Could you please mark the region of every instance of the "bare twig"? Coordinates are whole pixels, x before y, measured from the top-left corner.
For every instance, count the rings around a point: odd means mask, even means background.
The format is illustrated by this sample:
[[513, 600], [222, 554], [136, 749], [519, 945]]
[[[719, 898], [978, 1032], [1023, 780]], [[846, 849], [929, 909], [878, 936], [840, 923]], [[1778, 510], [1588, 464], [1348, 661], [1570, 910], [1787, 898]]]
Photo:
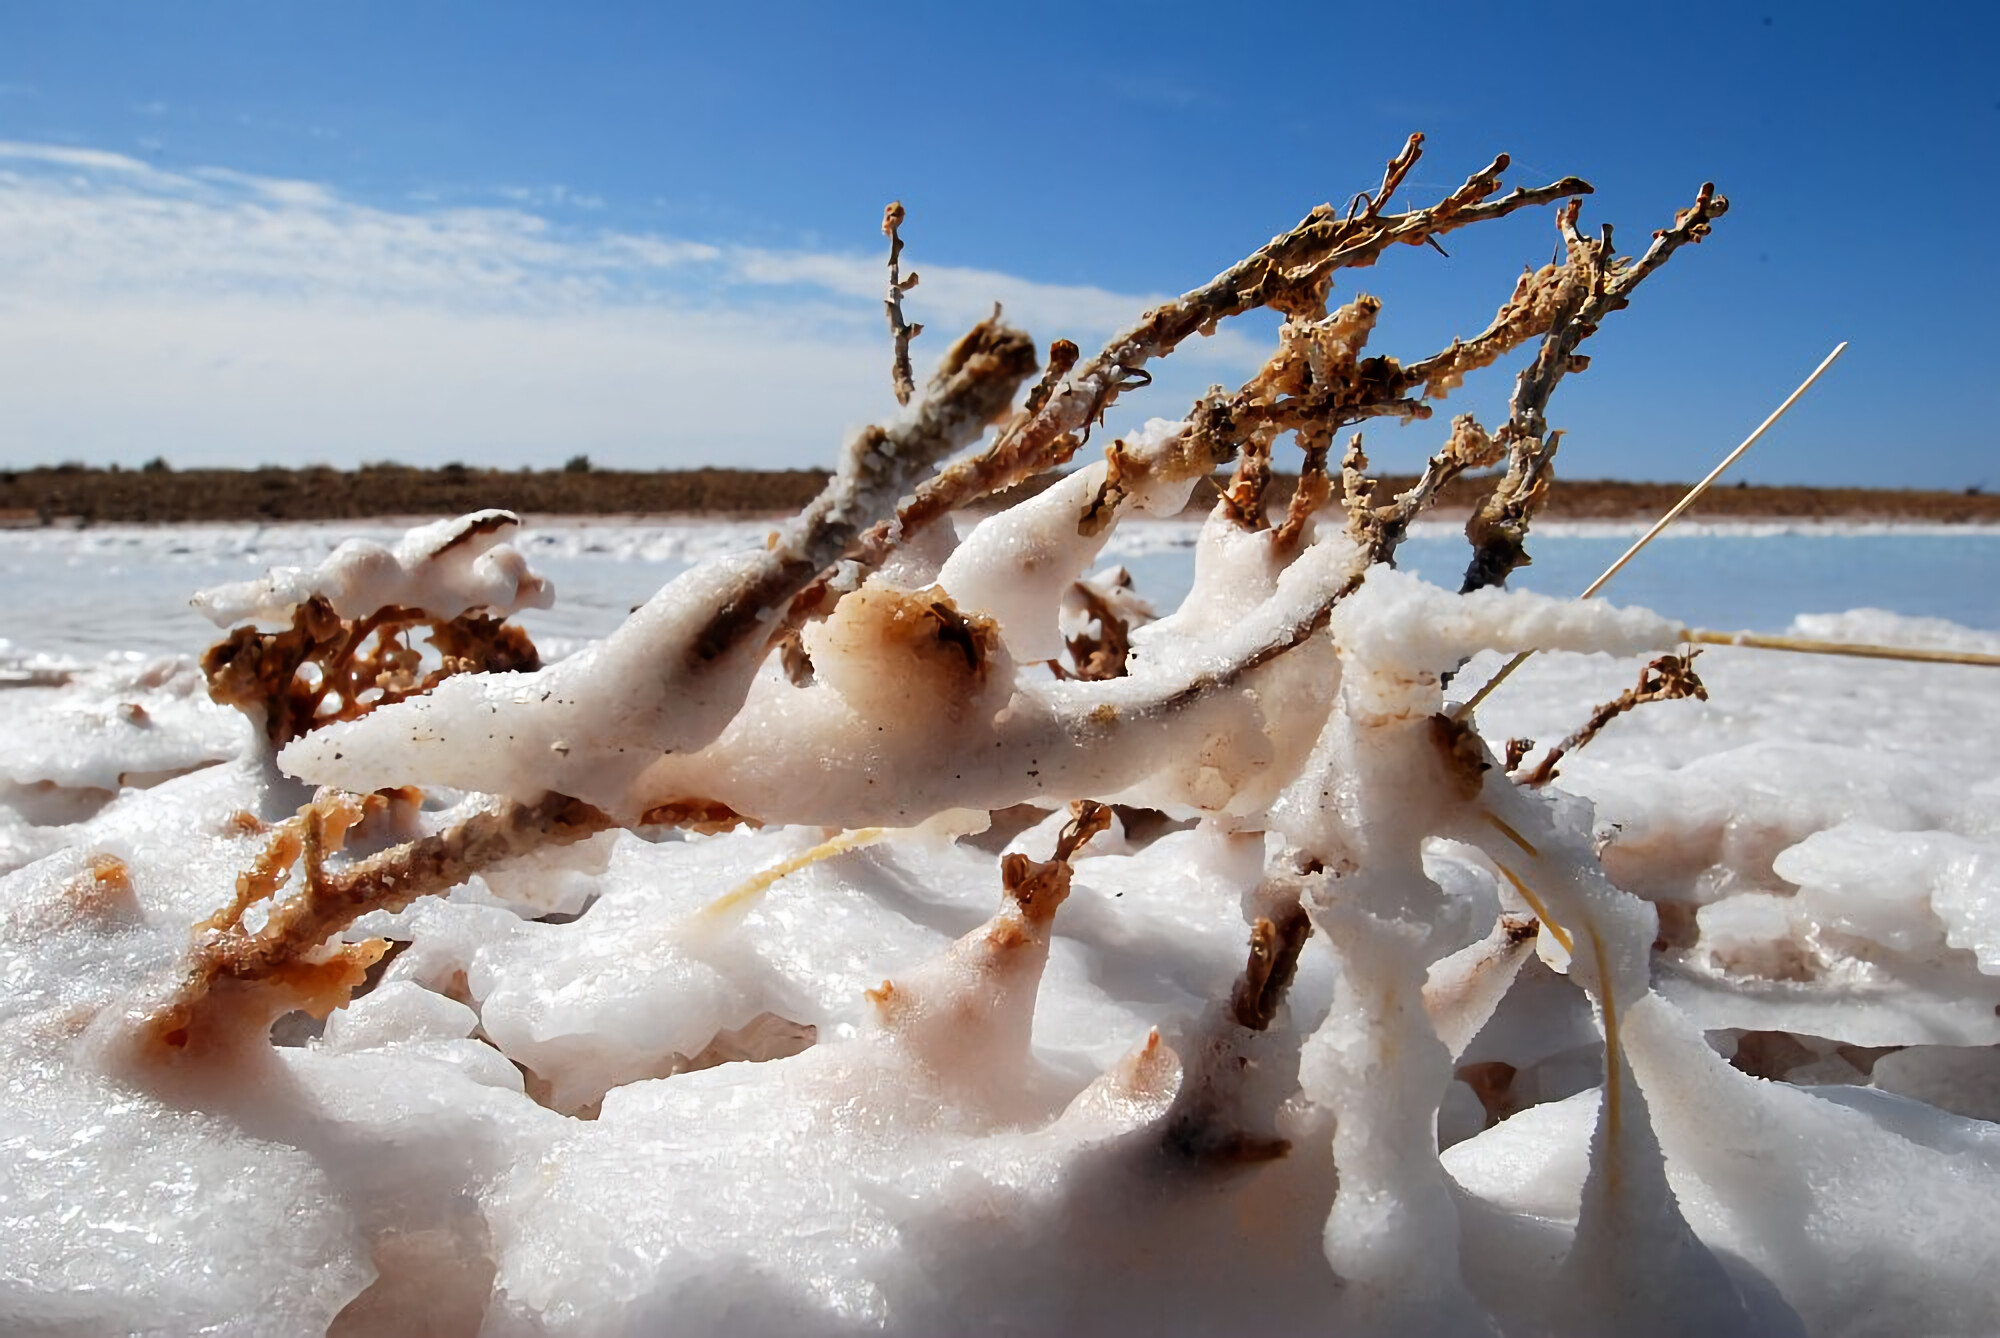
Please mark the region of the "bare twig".
[[[1557, 776], [1557, 764], [1564, 756], [1586, 746], [1611, 721], [1643, 704], [1688, 698], [1707, 701], [1707, 690], [1691, 665], [1697, 651], [1686, 656], [1668, 655], [1654, 660], [1641, 671], [1637, 684], [1614, 699], [1598, 706], [1583, 726], [1548, 751], [1532, 773], [1521, 778], [1521, 783], [1534, 788], [1546, 784]], [[1518, 764], [1509, 745], [1510, 771]]]
[[[1370, 266], [1393, 244], [1420, 245], [1433, 236], [1591, 191], [1589, 184], [1572, 176], [1544, 186], [1499, 193], [1508, 158], [1502, 154], [1433, 206], [1389, 215], [1381, 210], [1421, 154], [1422, 135], [1413, 135], [1385, 172], [1384, 187], [1362, 207], [1359, 200], [1344, 217], [1330, 205], [1319, 205], [1300, 224], [1205, 284], [1150, 311], [1077, 368], [1011, 424], [990, 449], [929, 478], [894, 518], [870, 528], [847, 556], [867, 570], [877, 566], [906, 535], [965, 505], [1069, 461], [1091, 427], [1124, 391], [1149, 379], [1142, 370], [1146, 363], [1169, 354], [1188, 337], [1213, 330], [1220, 321], [1260, 307], [1310, 316], [1324, 298], [1333, 271]], [[1205, 472], [1232, 455], [1239, 440], [1227, 432], [1197, 440], [1184, 456], [1185, 467]]]
[[1611, 228], [1605, 226], [1597, 238], [1586, 238], [1576, 229], [1581, 202], [1573, 199], [1557, 216], [1566, 254], [1563, 264], [1536, 282], [1530, 309], [1549, 324], [1534, 362], [1518, 375], [1509, 418], [1494, 438], [1506, 451], [1508, 470], [1491, 495], [1477, 508], [1466, 529], [1475, 549], [1461, 586], [1464, 592], [1503, 583], [1509, 573], [1526, 559], [1525, 540], [1532, 515], [1545, 501], [1561, 433], [1548, 431], [1544, 410], [1563, 375], [1586, 368], [1589, 360], [1576, 352], [1607, 315], [1628, 305], [1634, 289], [1684, 244], [1700, 241], [1729, 206], [1726, 199], [1715, 194], [1712, 183], [1703, 183], [1691, 208], [1681, 211], [1672, 227], [1655, 232], [1651, 246], [1637, 262], [1620, 259], [1613, 252]]
[[[327, 943], [370, 910], [401, 910], [419, 897], [445, 891], [477, 873], [531, 849], [574, 842], [614, 825], [592, 806], [555, 793], [530, 806], [510, 801], [432, 836], [401, 845], [336, 871], [325, 868], [325, 855], [340, 848], [348, 830], [383, 801], [337, 792], [325, 792], [275, 831], [265, 852], [241, 878], [234, 902], [200, 926], [180, 980], [171, 997], [147, 1018], [146, 1033], [169, 1048], [185, 1048], [204, 1025], [220, 1020], [230, 1005], [213, 991], [220, 981], [272, 987], [276, 1003], [250, 1004], [238, 992], [227, 996], [253, 1011], [303, 1007], [322, 1014], [340, 1005], [382, 945]], [[282, 890], [295, 859], [304, 872], [304, 886], [274, 906], [264, 924], [253, 931], [242, 923], [246, 910]]]
[[994, 318], [979, 323], [946, 354], [915, 411], [889, 427], [869, 426], [849, 443], [835, 476], [744, 577], [693, 641], [692, 653], [700, 663], [712, 662], [742, 642], [852, 546], [864, 527], [892, 514], [899, 498], [942, 458], [970, 443], [1007, 409], [1022, 382], [1035, 370], [1035, 350], [1029, 338]]
[[902, 295], [919, 284], [919, 275], [913, 271], [905, 278], [900, 274], [900, 257], [904, 245], [898, 230], [907, 216], [901, 201], [893, 201], [885, 208], [881, 231], [891, 240], [887, 263], [888, 277], [885, 306], [894, 348], [892, 375], [895, 394], [899, 404], [908, 404], [915, 391], [915, 387], [909, 343], [923, 331], [923, 325], [906, 323], [902, 308]]
[[[1328, 503], [1332, 494], [1332, 485], [1326, 469], [1331, 433], [1322, 441], [1316, 432], [1310, 441], [1302, 441], [1304, 456], [1284, 520], [1274, 533], [1273, 544], [1280, 553], [1294, 552], [1303, 539], [1305, 527], [1312, 517]], [[1303, 438], [1307, 435], [1303, 429], [1299, 435]]]
[[1349, 501], [1349, 530], [1368, 550], [1373, 562], [1390, 562], [1416, 516], [1429, 506], [1443, 487], [1467, 470], [1486, 467], [1499, 461], [1501, 448], [1469, 414], [1455, 418], [1446, 444], [1427, 461], [1424, 471], [1413, 485], [1385, 506], [1373, 506], [1374, 481], [1366, 476], [1367, 458], [1360, 453], [1358, 436], [1343, 466]]

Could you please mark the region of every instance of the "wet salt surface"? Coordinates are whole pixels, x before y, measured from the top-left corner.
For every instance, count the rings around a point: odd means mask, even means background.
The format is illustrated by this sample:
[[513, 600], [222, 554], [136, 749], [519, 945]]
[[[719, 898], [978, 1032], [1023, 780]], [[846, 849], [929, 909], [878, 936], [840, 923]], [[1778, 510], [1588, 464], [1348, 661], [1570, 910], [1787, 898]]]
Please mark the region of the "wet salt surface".
[[[2000, 631], [2000, 529], [1966, 527], [1686, 525], [1663, 536], [1609, 591], [1618, 603], [1645, 606], [1697, 627], [1780, 632], [1799, 615], [1866, 607]], [[313, 565], [348, 537], [394, 542], [403, 529], [383, 524], [316, 523], [263, 526], [178, 526], [0, 531], [0, 634], [12, 655], [90, 659], [108, 652], [197, 653], [215, 632], [186, 602], [197, 589], [258, 576], [270, 566]], [[520, 619], [552, 654], [605, 634], [667, 581], [703, 557], [754, 544], [771, 528], [767, 522], [564, 522], [539, 524], [516, 539], [516, 545], [556, 586], [556, 607]], [[1534, 562], [1515, 576], [1515, 587], [1560, 596], [1580, 591], [1639, 535], [1638, 525], [1557, 525], [1545, 526], [1529, 543]], [[1122, 526], [1105, 555], [1131, 569], [1139, 593], [1163, 610], [1176, 606], [1189, 588], [1196, 524], [1164, 522]], [[1468, 549], [1456, 526], [1420, 525], [1402, 550], [1402, 566], [1440, 585], [1455, 586]]]

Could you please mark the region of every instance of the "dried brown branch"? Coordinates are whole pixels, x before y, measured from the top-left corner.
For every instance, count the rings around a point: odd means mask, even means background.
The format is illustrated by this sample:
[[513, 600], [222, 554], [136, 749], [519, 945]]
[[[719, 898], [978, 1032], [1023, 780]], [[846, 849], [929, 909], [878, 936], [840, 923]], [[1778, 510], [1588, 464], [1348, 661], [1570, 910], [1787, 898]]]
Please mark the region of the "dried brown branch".
[[1099, 681], [1125, 676], [1130, 647], [1130, 628], [1100, 593], [1086, 581], [1072, 582], [1068, 596], [1082, 605], [1085, 615], [1095, 622], [1097, 630], [1093, 633], [1086, 629], [1065, 640], [1074, 668], [1066, 669], [1058, 662], [1051, 661], [1051, 667], [1058, 678], [1092, 681]]
[[975, 326], [948, 351], [914, 411], [888, 427], [867, 427], [849, 443], [836, 475], [741, 580], [693, 641], [691, 651], [696, 663], [712, 663], [753, 634], [853, 545], [865, 527], [892, 515], [902, 495], [942, 458], [969, 444], [1008, 408], [1023, 381], [1036, 369], [1035, 348], [1027, 336], [999, 322], [997, 316]]
[[[1577, 227], [1581, 201], [1572, 200], [1557, 216], [1567, 258], [1555, 272], [1537, 274], [1530, 293], [1516, 292], [1527, 310], [1522, 320], [1549, 321], [1535, 360], [1517, 379], [1508, 421], [1494, 437], [1506, 452], [1508, 466], [1504, 477], [1466, 525], [1474, 551], [1462, 584], [1464, 592], [1502, 583], [1513, 569], [1527, 560], [1525, 541], [1531, 518], [1546, 498], [1561, 433], [1549, 431], [1544, 417], [1549, 398], [1565, 374], [1586, 369], [1589, 360], [1576, 351], [1610, 313], [1628, 306], [1633, 290], [1683, 245], [1703, 240], [1729, 203], [1704, 182], [1692, 207], [1681, 211], [1671, 227], [1656, 232], [1646, 253], [1636, 262], [1616, 257], [1608, 224], [1595, 239], [1582, 236]], [[1449, 380], [1450, 369], [1441, 367], [1439, 374]]]
[[895, 394], [899, 404], [907, 405], [915, 392], [915, 385], [909, 343], [923, 331], [923, 325], [906, 323], [902, 307], [902, 295], [919, 284], [919, 275], [913, 271], [905, 278], [900, 272], [900, 261], [903, 245], [899, 230], [906, 217], [906, 211], [900, 201], [893, 201], [885, 208], [881, 231], [891, 240], [887, 263], [888, 278], [885, 306], [894, 349], [892, 378]]
[[1332, 484], [1326, 470], [1331, 436], [1329, 431], [1322, 441], [1316, 431], [1309, 436], [1303, 428], [1299, 434], [1304, 450], [1304, 456], [1285, 517], [1274, 535], [1273, 542], [1279, 553], [1289, 553], [1296, 550], [1303, 540], [1305, 527], [1312, 517], [1327, 505], [1332, 495]]
[[1372, 501], [1377, 484], [1367, 473], [1366, 456], [1360, 452], [1358, 435], [1342, 468], [1347, 494], [1350, 532], [1369, 550], [1373, 562], [1390, 562], [1414, 519], [1433, 502], [1439, 491], [1463, 472], [1496, 464], [1502, 450], [1469, 413], [1455, 418], [1446, 444], [1428, 460], [1417, 481], [1390, 503], [1379, 507]]
[[1270, 433], [1252, 434], [1237, 452], [1235, 470], [1219, 504], [1239, 527], [1254, 532], [1269, 528], [1266, 497], [1272, 477]]
[[[252, 625], [240, 626], [205, 652], [201, 662], [212, 699], [259, 719], [270, 742], [278, 746], [326, 724], [358, 717], [387, 704], [429, 691], [448, 677], [467, 672], [531, 671], [541, 666], [537, 650], [522, 628], [473, 611], [446, 621], [416, 609], [385, 608], [363, 619], [342, 620], [324, 597], [316, 595], [295, 610], [292, 628], [265, 634]], [[441, 655], [438, 667], [419, 677], [423, 656], [406, 643], [409, 632], [427, 627], [429, 641]]]
[[1303, 906], [1294, 899], [1274, 909], [1273, 917], [1258, 917], [1253, 924], [1246, 966], [1232, 990], [1230, 1012], [1238, 1025], [1258, 1032], [1268, 1028], [1291, 983], [1303, 945], [1313, 929]]
[[1081, 800], [1071, 805], [1072, 816], [1059, 835], [1055, 850], [1049, 861], [1036, 861], [1019, 852], [1009, 854], [1000, 862], [1004, 894], [1030, 924], [1047, 924], [1070, 892], [1073, 856], [1088, 842], [1109, 827], [1113, 814], [1109, 807], [1092, 800]]
[[[328, 791], [278, 827], [260, 856], [240, 878], [232, 903], [198, 926], [182, 975], [171, 996], [145, 1019], [144, 1036], [168, 1049], [185, 1049], [209, 1029], [234, 1022], [260, 1026], [297, 1007], [321, 1016], [341, 1004], [388, 945], [378, 942], [343, 944], [328, 941], [372, 910], [400, 910], [421, 896], [443, 892], [485, 869], [533, 849], [577, 841], [613, 825], [606, 815], [582, 802], [555, 793], [530, 806], [512, 802], [473, 816], [440, 833], [390, 849], [339, 869], [328, 869], [325, 858], [341, 848], [350, 829], [387, 805], [386, 799]], [[288, 884], [295, 861], [303, 873], [303, 885], [273, 907], [262, 925], [253, 930], [243, 923], [250, 908], [273, 898]]]
[[1170, 1156], [1214, 1168], [1266, 1161], [1287, 1155], [1289, 1143], [1275, 1134], [1275, 1099], [1285, 1084], [1259, 1080], [1258, 1069], [1268, 1062], [1269, 1042], [1262, 1037], [1276, 1017], [1295, 974], [1297, 961], [1313, 927], [1290, 881], [1265, 885], [1257, 895], [1267, 904], [1253, 922], [1245, 967], [1235, 982], [1226, 1006], [1212, 1007], [1187, 1047], [1182, 1084], [1161, 1125], [1161, 1146]]
[[1070, 340], [1058, 338], [1051, 343], [1043, 375], [1028, 396], [1023, 409], [1024, 413], [1033, 414], [1040, 409], [1054, 389], [1073, 368], [1081, 355], [1078, 346]]
[[[1422, 135], [1413, 135], [1385, 172], [1383, 188], [1363, 206], [1358, 200], [1344, 217], [1330, 205], [1317, 206], [1301, 223], [1202, 286], [1149, 311], [1017, 418], [988, 450], [930, 477], [894, 518], [871, 527], [847, 555], [865, 570], [878, 566], [906, 535], [957, 509], [1067, 462], [1108, 408], [1126, 390], [1147, 381], [1144, 364], [1167, 355], [1193, 334], [1211, 332], [1220, 321], [1262, 307], [1311, 318], [1321, 308], [1334, 271], [1371, 265], [1393, 244], [1420, 245], [1443, 233], [1591, 191], [1589, 184], [1572, 176], [1544, 186], [1499, 193], [1509, 160], [1503, 154], [1434, 205], [1394, 215], [1382, 211], [1421, 153]], [[1233, 455], [1240, 440], [1223, 433], [1198, 442], [1185, 456], [1186, 468], [1207, 470]]]
[[[1253, 379], [1232, 394], [1212, 393], [1196, 404], [1183, 431], [1163, 445], [1151, 463], [1137, 462], [1116, 443], [1106, 452], [1112, 467], [1080, 530], [1087, 533], [1108, 523], [1142, 471], [1175, 479], [1204, 475], [1240, 452], [1256, 454], [1281, 432], [1295, 433], [1309, 453], [1342, 426], [1374, 418], [1421, 419], [1429, 416], [1429, 407], [1405, 395], [1406, 380], [1395, 358], [1362, 356], [1380, 310], [1380, 301], [1364, 294], [1330, 314], [1294, 316], [1281, 327], [1279, 348]], [[1256, 529], [1269, 468], [1253, 459], [1231, 486], [1237, 497], [1229, 503], [1240, 522]]]
[[[1637, 684], [1610, 701], [1597, 706], [1585, 724], [1544, 755], [1534, 771], [1518, 780], [1529, 787], [1541, 787], [1557, 777], [1557, 763], [1566, 755], [1586, 746], [1614, 719], [1647, 703], [1691, 698], [1706, 701], [1709, 695], [1691, 663], [1700, 652], [1695, 650], [1686, 656], [1668, 655], [1654, 660], [1641, 671]], [[1518, 757], [1511, 742], [1508, 748], [1508, 770], [1513, 773], [1525, 758], [1525, 748]]]

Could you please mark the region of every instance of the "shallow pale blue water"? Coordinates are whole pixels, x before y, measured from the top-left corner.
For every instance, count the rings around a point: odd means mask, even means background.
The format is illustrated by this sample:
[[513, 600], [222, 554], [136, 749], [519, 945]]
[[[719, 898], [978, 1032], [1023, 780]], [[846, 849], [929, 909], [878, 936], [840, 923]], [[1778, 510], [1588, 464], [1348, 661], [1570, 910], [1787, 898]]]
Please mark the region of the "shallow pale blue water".
[[[2000, 632], [2000, 529], [1719, 528], [1670, 532], [1646, 551], [1605, 593], [1619, 603], [1644, 605], [1691, 625], [1726, 630], [1782, 631], [1796, 615], [1872, 607]], [[272, 565], [312, 565], [351, 533], [387, 542], [399, 532], [381, 527], [282, 525], [0, 531], [0, 630], [9, 657], [39, 654], [90, 658], [111, 651], [198, 653], [217, 633], [186, 605], [192, 592], [210, 585], [255, 577]], [[760, 543], [768, 525], [687, 523], [655, 526], [565, 524], [522, 533], [518, 544], [556, 587], [557, 607], [523, 617], [537, 639], [600, 637], [669, 578], [708, 553]], [[1534, 563], [1516, 574], [1517, 587], [1564, 595], [1577, 594], [1630, 543], [1637, 530], [1578, 526], [1535, 535], [1529, 544]], [[1106, 557], [1132, 569], [1139, 591], [1164, 611], [1179, 601], [1192, 575], [1192, 526], [1126, 527]], [[1467, 556], [1464, 538], [1440, 527], [1416, 533], [1403, 547], [1400, 565], [1441, 584], [1456, 588]]]

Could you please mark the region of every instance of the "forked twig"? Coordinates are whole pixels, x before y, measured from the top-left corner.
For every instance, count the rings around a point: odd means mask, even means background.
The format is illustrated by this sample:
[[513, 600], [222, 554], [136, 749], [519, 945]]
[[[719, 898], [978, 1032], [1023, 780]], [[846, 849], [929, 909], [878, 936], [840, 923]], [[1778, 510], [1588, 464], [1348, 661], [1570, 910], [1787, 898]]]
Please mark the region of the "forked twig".
[[[1520, 778], [1522, 784], [1538, 788], [1554, 779], [1561, 759], [1587, 745], [1613, 720], [1643, 704], [1689, 698], [1706, 701], [1709, 694], [1691, 665], [1698, 652], [1692, 652], [1688, 656], [1668, 655], [1654, 660], [1641, 671], [1637, 684], [1594, 710], [1585, 724], [1548, 751], [1532, 773]], [[1514, 750], [1510, 742], [1510, 757]]]
[[[846, 555], [864, 572], [878, 566], [905, 537], [946, 514], [1068, 461], [1094, 425], [1125, 390], [1149, 381], [1144, 364], [1167, 355], [1193, 334], [1211, 332], [1220, 321], [1260, 307], [1309, 315], [1324, 299], [1331, 274], [1340, 269], [1370, 266], [1393, 244], [1421, 245], [1433, 236], [1592, 191], [1588, 182], [1570, 176], [1547, 185], [1499, 193], [1509, 159], [1503, 153], [1433, 206], [1394, 215], [1381, 210], [1421, 154], [1422, 135], [1412, 135], [1385, 172], [1383, 188], [1362, 208], [1359, 199], [1344, 217], [1330, 205], [1317, 206], [1301, 223], [1203, 285], [1152, 310], [1033, 402], [988, 449], [925, 480], [894, 518], [870, 528]], [[1186, 466], [1211, 469], [1235, 450], [1217, 457], [1191, 451]], [[817, 605], [822, 597], [809, 593], [807, 605]], [[795, 608], [791, 622], [811, 610]]]
[[915, 387], [909, 343], [923, 331], [923, 325], [907, 323], [902, 308], [902, 295], [919, 284], [919, 275], [913, 270], [906, 278], [900, 274], [900, 258], [903, 246], [899, 230], [907, 215], [901, 201], [893, 201], [885, 208], [881, 230], [891, 240], [887, 263], [888, 277], [885, 306], [894, 348], [892, 379], [898, 404], [907, 405], [915, 392]]
[[1567, 259], [1550, 277], [1554, 287], [1549, 297], [1551, 321], [1535, 359], [1517, 378], [1508, 421], [1495, 436], [1506, 449], [1508, 467], [1501, 481], [1468, 521], [1467, 534], [1475, 548], [1461, 587], [1466, 592], [1502, 583], [1525, 558], [1524, 544], [1531, 516], [1545, 502], [1561, 433], [1549, 431], [1544, 416], [1550, 396], [1566, 373], [1586, 369], [1589, 360], [1576, 351], [1610, 313], [1628, 306], [1633, 290], [1683, 245], [1700, 241], [1729, 206], [1726, 198], [1716, 195], [1712, 183], [1703, 183], [1692, 206], [1680, 212], [1672, 226], [1655, 233], [1651, 246], [1636, 262], [1616, 257], [1608, 224], [1596, 238], [1585, 238], [1577, 228], [1581, 202], [1574, 199], [1557, 215]]
[[[381, 951], [378, 944], [330, 944], [330, 940], [371, 910], [400, 910], [420, 897], [446, 891], [485, 869], [532, 849], [577, 841], [613, 826], [611, 819], [588, 804], [554, 793], [531, 805], [510, 801], [434, 834], [331, 871], [323, 865], [326, 855], [340, 848], [349, 829], [382, 801], [338, 792], [325, 792], [275, 831], [265, 852], [240, 879], [232, 904], [201, 924], [181, 977], [170, 997], [147, 1017], [146, 1035], [170, 1049], [185, 1049], [208, 1026], [234, 1015], [229, 998], [216, 992], [222, 982], [269, 987], [274, 1003], [244, 1007], [252, 1016], [300, 1006], [322, 1014], [340, 1005]], [[246, 910], [283, 889], [296, 859], [304, 884], [273, 907], [262, 925], [253, 930], [243, 923]]]

